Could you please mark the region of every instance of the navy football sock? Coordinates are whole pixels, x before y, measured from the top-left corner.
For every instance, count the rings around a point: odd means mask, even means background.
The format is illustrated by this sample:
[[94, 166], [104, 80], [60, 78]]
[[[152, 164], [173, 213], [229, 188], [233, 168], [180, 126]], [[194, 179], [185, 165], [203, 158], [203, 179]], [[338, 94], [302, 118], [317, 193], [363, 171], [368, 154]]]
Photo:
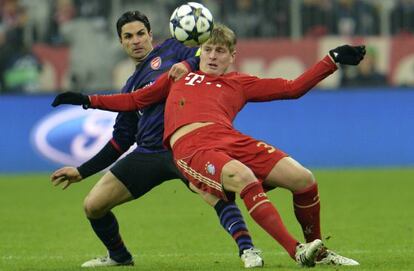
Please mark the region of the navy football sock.
[[236, 242], [239, 249], [239, 255], [241, 255], [245, 249], [253, 248], [252, 240], [250, 236], [242, 215], [237, 205], [233, 201], [229, 202], [223, 201], [225, 200], [220, 200], [214, 207], [220, 220], [220, 223], [233, 238]]
[[108, 249], [109, 255], [112, 259], [118, 262], [125, 262], [133, 258], [125, 246], [119, 233], [119, 226], [116, 218], [112, 212], [108, 212], [104, 217], [97, 219], [92, 219], [88, 218], [93, 229], [95, 233], [103, 243], [106, 247]]

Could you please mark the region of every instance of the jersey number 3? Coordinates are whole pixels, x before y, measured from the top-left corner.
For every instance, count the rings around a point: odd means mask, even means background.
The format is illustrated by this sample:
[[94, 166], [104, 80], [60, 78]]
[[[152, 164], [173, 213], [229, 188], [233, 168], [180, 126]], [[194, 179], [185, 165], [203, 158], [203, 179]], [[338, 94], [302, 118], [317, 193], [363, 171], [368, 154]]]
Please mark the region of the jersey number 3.
[[262, 147], [266, 149], [269, 154], [274, 152], [275, 150], [276, 149], [272, 146], [267, 144], [268, 143], [262, 142], [258, 142], [257, 145], [257, 147]]

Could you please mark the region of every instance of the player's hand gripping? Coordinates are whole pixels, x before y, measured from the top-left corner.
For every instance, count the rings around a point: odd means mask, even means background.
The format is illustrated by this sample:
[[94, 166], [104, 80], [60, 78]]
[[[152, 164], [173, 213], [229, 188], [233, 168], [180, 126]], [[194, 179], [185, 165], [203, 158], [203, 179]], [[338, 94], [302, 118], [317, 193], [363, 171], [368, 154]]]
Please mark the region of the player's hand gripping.
[[174, 81], [178, 81], [180, 79], [189, 72], [189, 71], [186, 66], [186, 65], [181, 62], [173, 65], [170, 69], [168, 75], [168, 77], [172, 78]]
[[83, 179], [76, 167], [64, 167], [57, 170], [52, 174], [50, 178], [54, 186], [57, 186], [65, 182], [65, 183], [62, 188], [62, 189], [66, 189], [68, 187], [73, 183], [79, 182]]
[[357, 46], [343, 45], [329, 51], [330, 56], [331, 56], [336, 63], [338, 63], [348, 65], [358, 65], [360, 62], [364, 57], [366, 52], [365, 47], [366, 46]]
[[52, 106], [55, 107], [62, 104], [82, 105], [85, 109], [89, 107], [90, 103], [89, 96], [80, 93], [72, 92], [65, 92], [56, 96], [53, 102], [52, 101]]

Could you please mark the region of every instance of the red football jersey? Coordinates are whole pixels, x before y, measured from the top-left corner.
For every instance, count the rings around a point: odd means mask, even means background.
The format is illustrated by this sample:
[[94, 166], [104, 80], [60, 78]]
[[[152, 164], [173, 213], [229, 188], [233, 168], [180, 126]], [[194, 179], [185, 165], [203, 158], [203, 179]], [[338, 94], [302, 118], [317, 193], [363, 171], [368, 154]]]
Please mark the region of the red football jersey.
[[266, 79], [261, 79], [257, 77], [235, 72], [228, 73], [221, 76], [212, 76], [199, 71], [190, 73], [176, 82], [169, 79], [167, 73], [163, 74], [154, 84], [141, 90], [126, 94], [104, 95], [95, 95], [90, 97], [91, 103], [91, 108], [97, 108], [115, 111], [132, 111], [143, 108], [154, 103], [166, 101], [166, 106], [164, 116], [164, 144], [169, 147], [169, 138], [177, 129], [185, 125], [196, 122], [212, 122], [231, 127], [235, 117], [247, 102], [256, 101], [266, 101], [298, 98], [303, 95], [318, 83], [336, 70], [338, 66], [327, 56], [294, 80], [287, 80], [282, 78]]

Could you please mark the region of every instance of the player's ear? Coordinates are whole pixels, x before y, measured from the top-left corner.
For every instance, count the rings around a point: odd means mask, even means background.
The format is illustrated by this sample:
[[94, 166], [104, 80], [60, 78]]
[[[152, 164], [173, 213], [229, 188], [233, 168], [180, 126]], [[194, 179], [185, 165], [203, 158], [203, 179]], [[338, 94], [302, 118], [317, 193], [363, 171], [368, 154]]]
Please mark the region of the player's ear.
[[151, 42], [153, 39], [153, 34], [152, 30], [150, 31], [149, 31], [148, 35], [149, 35]]
[[231, 58], [230, 62], [232, 65], [235, 61], [236, 55], [236, 51], [235, 49], [232, 53], [231, 51]]

